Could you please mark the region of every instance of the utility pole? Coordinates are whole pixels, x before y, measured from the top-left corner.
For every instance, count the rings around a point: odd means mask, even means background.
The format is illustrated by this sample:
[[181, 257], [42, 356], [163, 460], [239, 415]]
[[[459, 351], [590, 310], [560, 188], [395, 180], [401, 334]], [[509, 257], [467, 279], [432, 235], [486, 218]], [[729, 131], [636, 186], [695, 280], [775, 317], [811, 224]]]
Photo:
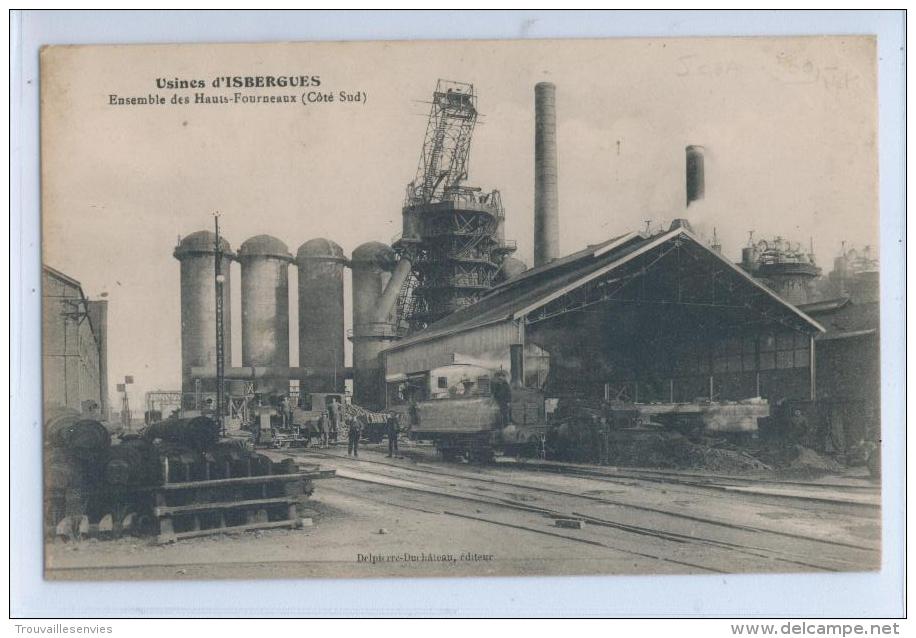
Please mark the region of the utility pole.
[[225, 435], [223, 412], [225, 363], [224, 356], [224, 325], [223, 288], [225, 277], [221, 271], [223, 254], [221, 248], [219, 221], [219, 211], [214, 213], [215, 235], [215, 294], [216, 358], [216, 416], [220, 429], [221, 434]]
[[133, 384], [134, 380], [132, 375], [127, 375], [124, 379], [124, 383], [117, 384], [116, 389], [122, 393], [121, 402], [121, 421], [122, 425], [128, 432], [131, 431], [132, 417], [129, 404], [128, 393], [128, 385]]

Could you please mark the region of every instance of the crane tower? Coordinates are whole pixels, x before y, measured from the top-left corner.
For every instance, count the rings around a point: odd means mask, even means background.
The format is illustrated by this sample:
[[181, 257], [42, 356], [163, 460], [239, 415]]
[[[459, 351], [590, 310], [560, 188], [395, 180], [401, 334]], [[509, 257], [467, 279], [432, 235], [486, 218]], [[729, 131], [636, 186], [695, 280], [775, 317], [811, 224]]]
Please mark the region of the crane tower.
[[488, 192], [466, 184], [472, 134], [478, 118], [477, 97], [472, 84], [439, 80], [433, 94], [427, 127], [415, 177], [408, 186], [403, 211], [403, 229], [393, 246], [400, 256], [410, 260], [413, 271], [402, 288], [398, 301], [399, 331], [410, 332], [421, 329], [457, 310], [475, 302], [494, 284], [494, 278], [506, 254], [515, 250], [515, 245], [504, 240], [504, 211], [498, 189]]

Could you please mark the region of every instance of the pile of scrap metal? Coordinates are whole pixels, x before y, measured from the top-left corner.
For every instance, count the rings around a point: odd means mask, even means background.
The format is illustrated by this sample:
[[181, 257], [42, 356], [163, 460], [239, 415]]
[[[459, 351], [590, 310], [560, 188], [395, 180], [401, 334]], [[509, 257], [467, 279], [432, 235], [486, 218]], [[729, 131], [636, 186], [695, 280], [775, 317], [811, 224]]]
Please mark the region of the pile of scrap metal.
[[743, 434], [757, 432], [759, 419], [770, 417], [769, 401], [756, 397], [738, 401], [711, 401], [640, 403], [610, 402], [606, 407], [609, 417], [616, 423], [623, 422], [635, 427], [656, 425], [688, 433]]
[[[651, 448], [650, 441], [656, 441], [660, 457], [669, 454], [671, 445], [681, 442], [686, 445], [687, 439], [697, 442], [704, 438], [715, 437], [740, 441], [757, 431], [759, 419], [770, 417], [769, 402], [759, 398], [730, 402], [699, 401], [688, 403], [641, 403], [595, 400], [572, 397], [560, 399], [548, 430], [546, 444], [548, 457], [567, 461], [596, 462], [602, 461], [602, 449], [606, 445], [611, 448], [603, 455], [613, 460], [621, 455], [631, 442], [639, 447]], [[676, 441], [668, 441], [676, 434]]]
[[45, 509], [46, 534], [71, 539], [88, 536], [111, 538], [126, 533], [154, 535], [162, 542], [215, 533], [279, 527], [298, 527], [301, 523], [300, 508], [313, 491], [313, 480], [333, 476], [334, 472], [313, 467], [301, 468], [290, 459], [278, 462], [251, 450], [244, 440], [221, 439], [218, 423], [205, 416], [156, 422], [137, 435], [126, 435], [113, 445], [106, 426], [68, 409], [52, 412], [46, 422], [46, 476]]

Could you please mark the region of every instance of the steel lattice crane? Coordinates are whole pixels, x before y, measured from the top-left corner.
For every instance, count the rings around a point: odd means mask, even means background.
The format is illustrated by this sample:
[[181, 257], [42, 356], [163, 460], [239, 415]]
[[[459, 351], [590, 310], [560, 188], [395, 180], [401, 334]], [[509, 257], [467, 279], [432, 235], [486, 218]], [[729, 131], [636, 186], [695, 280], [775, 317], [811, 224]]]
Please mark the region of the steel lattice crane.
[[407, 205], [426, 204], [448, 200], [451, 194], [460, 189], [462, 182], [467, 179], [467, 170], [472, 134], [478, 117], [476, 96], [473, 85], [467, 83], [439, 80], [432, 100], [427, 128], [415, 178], [408, 187]]
[[440, 319], [475, 302], [493, 285], [495, 276], [505, 256], [516, 248], [503, 238], [504, 211], [499, 191], [482, 192], [481, 188], [467, 185], [469, 156], [473, 131], [478, 120], [477, 97], [472, 84], [439, 79], [434, 92], [422, 149], [415, 176], [408, 186], [403, 211], [403, 231], [393, 244], [400, 257], [411, 262], [411, 274], [404, 283], [397, 300], [397, 332], [402, 333], [420, 330]]

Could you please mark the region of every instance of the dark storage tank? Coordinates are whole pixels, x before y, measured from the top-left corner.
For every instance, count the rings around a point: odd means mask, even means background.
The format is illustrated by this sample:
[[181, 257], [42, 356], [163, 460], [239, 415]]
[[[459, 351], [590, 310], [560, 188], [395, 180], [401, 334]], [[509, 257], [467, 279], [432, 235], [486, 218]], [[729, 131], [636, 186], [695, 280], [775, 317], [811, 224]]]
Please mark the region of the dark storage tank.
[[[249, 239], [240, 246], [238, 257], [241, 264], [242, 326], [242, 366], [289, 368], [289, 311], [288, 266], [293, 261], [286, 245], [277, 238], [267, 235], [259, 235]], [[257, 380], [258, 392], [285, 394], [290, 390], [287, 378]]]
[[[203, 230], [191, 234], [180, 240], [172, 255], [180, 261], [181, 342], [182, 390], [185, 395], [183, 399], [185, 407], [194, 407], [195, 382], [191, 375], [191, 367], [216, 368], [216, 328], [215, 233]], [[222, 256], [221, 271], [225, 279], [223, 287], [224, 355], [227, 362], [231, 361], [231, 296], [230, 265], [235, 256], [228, 242], [221, 236], [220, 241]], [[209, 393], [216, 391], [215, 379], [201, 379], [200, 391]]]
[[332, 241], [320, 237], [306, 242], [297, 250], [296, 261], [298, 268], [299, 346], [299, 367], [313, 369], [313, 375], [301, 381], [300, 393], [321, 392], [344, 392], [345, 353], [343, 272], [347, 261], [341, 247]]

